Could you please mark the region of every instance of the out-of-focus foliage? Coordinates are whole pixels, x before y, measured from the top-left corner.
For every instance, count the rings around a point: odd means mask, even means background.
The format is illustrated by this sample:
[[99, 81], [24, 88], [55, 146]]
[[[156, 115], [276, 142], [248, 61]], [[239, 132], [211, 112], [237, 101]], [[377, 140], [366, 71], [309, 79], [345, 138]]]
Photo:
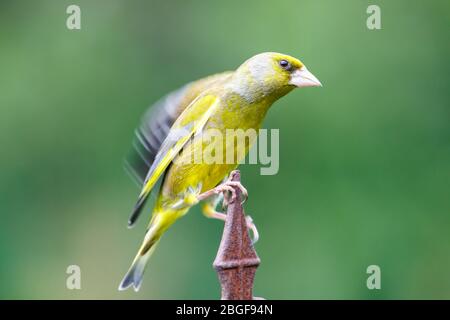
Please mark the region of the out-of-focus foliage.
[[[285, 1], [76, 1], [82, 12], [82, 30], [70, 32], [65, 26], [67, 1], [1, 1], [0, 12], [0, 298], [192, 298], [219, 298], [219, 284], [211, 265], [222, 233], [222, 222], [204, 219], [197, 207], [175, 225], [164, 237], [149, 266], [141, 292], [117, 292], [117, 287], [142, 238], [148, 217], [144, 217], [133, 231], [126, 228], [126, 221], [139, 191], [122, 169], [122, 160], [129, 147], [133, 131], [146, 107], [165, 93], [195, 78], [234, 68], [253, 54], [265, 51], [277, 51], [300, 57], [325, 86], [298, 90], [277, 102], [269, 113], [264, 127], [280, 129], [280, 172], [274, 176], [259, 176], [259, 166], [242, 166], [243, 181], [251, 194], [245, 209], [257, 222], [261, 236], [256, 248], [263, 262], [256, 275], [256, 295], [268, 298], [450, 298], [450, 175], [449, 48], [448, 34], [450, 5], [449, 1]], [[382, 267], [382, 291], [369, 291], [366, 287], [366, 267], [374, 263]], [[371, 31], [366, 28], [367, 5], [379, 4], [382, 15], [382, 30]], [[81, 266], [82, 290], [66, 290], [66, 267], [72, 264]]]

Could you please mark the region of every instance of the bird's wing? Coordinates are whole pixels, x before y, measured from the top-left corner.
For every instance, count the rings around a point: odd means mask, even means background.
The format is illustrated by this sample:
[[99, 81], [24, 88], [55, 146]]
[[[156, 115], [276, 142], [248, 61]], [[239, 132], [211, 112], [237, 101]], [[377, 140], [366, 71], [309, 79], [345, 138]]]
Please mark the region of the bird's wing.
[[143, 187], [133, 211], [129, 220], [130, 227], [135, 222], [150, 192], [159, 178], [189, 140], [195, 133], [200, 132], [210, 117], [218, 107], [220, 99], [217, 96], [211, 95], [202, 95], [196, 98], [181, 114], [170, 129], [168, 134], [157, 153], [145, 179]]
[[150, 107], [143, 117], [140, 125], [136, 130], [132, 149], [127, 156], [125, 160], [125, 168], [135, 179], [140, 186], [143, 184], [149, 170], [161, 145], [168, 134], [170, 129], [176, 120], [192, 101], [208, 88], [212, 85], [227, 78], [233, 72], [224, 72], [219, 74], [213, 75], [190, 83], [177, 90], [170, 93]]

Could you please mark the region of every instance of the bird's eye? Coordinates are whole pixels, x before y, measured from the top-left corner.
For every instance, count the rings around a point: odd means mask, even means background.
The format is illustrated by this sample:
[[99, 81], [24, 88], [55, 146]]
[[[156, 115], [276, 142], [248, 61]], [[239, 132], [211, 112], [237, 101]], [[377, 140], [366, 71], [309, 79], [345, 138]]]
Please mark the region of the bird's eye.
[[284, 60], [280, 60], [280, 62], [279, 63], [282, 68], [288, 70], [290, 69], [290, 63], [288, 61]]

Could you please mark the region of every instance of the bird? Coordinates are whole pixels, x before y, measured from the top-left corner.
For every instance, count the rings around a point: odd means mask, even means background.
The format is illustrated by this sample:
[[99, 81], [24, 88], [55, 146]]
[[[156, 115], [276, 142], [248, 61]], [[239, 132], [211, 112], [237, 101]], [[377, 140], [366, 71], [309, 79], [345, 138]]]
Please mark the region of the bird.
[[[289, 55], [275, 52], [264, 52], [253, 56], [240, 65], [237, 69], [216, 74], [190, 83], [168, 94], [152, 106], [144, 115], [136, 132], [132, 151], [126, 162], [128, 170], [142, 188], [128, 222], [129, 228], [134, 225], [153, 189], [157, 193], [152, 215], [142, 243], [131, 265], [119, 286], [119, 291], [132, 287], [137, 292], [141, 286], [146, 265], [162, 236], [172, 224], [187, 213], [191, 207], [202, 201], [202, 210], [206, 217], [224, 220], [226, 215], [215, 210], [221, 200], [226, 201], [230, 196], [234, 198], [234, 187], [240, 188], [244, 196], [248, 195], [247, 191], [240, 183], [227, 179], [228, 174], [236, 169], [241, 159], [232, 158], [237, 161], [211, 163], [203, 161], [192, 161], [193, 154], [198, 150], [209, 146], [214, 143], [211, 139], [203, 139], [211, 129], [226, 136], [230, 130], [259, 130], [268, 110], [273, 103], [296, 88], [322, 86], [321, 82], [312, 74], [300, 60]], [[249, 141], [240, 146], [219, 143], [225, 148], [234, 148], [241, 158], [246, 155], [253, 141]], [[257, 231], [250, 217], [247, 222], [257, 239]]]

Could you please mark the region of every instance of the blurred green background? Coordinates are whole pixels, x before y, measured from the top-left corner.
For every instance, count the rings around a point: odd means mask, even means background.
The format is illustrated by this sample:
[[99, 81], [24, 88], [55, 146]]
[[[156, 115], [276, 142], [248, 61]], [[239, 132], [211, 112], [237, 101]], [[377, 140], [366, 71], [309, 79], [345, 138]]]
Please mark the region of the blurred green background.
[[[164, 94], [195, 78], [234, 68], [254, 54], [265, 51], [277, 51], [300, 57], [325, 87], [297, 90], [275, 104], [267, 116], [265, 128], [280, 128], [280, 172], [275, 176], [260, 176], [258, 166], [242, 166], [243, 182], [251, 193], [245, 209], [254, 219], [262, 236], [256, 247], [262, 263], [256, 275], [255, 294], [270, 299], [367, 299], [450, 298], [450, 133], [449, 86], [450, 80], [449, 1], [304, 1], [70, 1], [1, 1], [0, 7], [0, 299], [158, 298], [177, 299], [217, 299], [221, 292], [212, 264], [221, 236], [222, 222], [205, 219], [196, 207], [166, 234], [149, 265], [140, 293], [116, 291], [140, 243], [149, 217], [143, 217], [133, 231], [126, 228], [126, 221], [139, 191], [123, 170], [123, 158], [130, 146], [133, 131], [146, 107]], [[66, 28], [67, 5], [79, 4], [82, 14], [82, 30], [72, 32]], [[366, 268], [373, 263], [382, 267], [381, 290], [366, 289]], [[66, 290], [66, 267], [72, 264], [81, 266], [81, 290]], [[366, 26], [368, 4], [381, 6], [382, 30], [369, 31]]]

